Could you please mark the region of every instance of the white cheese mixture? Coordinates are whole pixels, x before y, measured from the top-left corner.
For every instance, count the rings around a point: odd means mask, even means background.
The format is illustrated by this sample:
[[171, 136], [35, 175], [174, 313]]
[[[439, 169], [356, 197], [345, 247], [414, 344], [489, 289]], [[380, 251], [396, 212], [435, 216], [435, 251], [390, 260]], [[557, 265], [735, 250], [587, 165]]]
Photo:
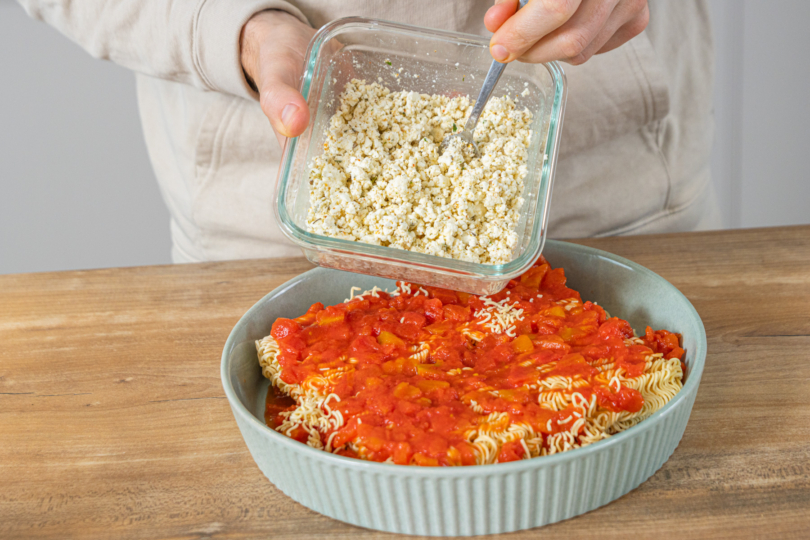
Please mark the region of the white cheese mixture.
[[520, 111], [508, 97], [490, 99], [473, 134], [482, 156], [477, 158], [460, 144], [452, 144], [440, 155], [439, 145], [444, 137], [463, 128], [472, 106], [469, 98], [391, 91], [378, 84], [353, 79], [340, 96], [340, 108], [330, 121], [323, 154], [313, 159], [310, 174], [310, 206], [307, 222], [310, 233], [392, 247], [478, 263], [499, 264], [510, 262], [518, 240], [515, 230], [519, 219], [531, 134], [531, 113], [526, 109]]

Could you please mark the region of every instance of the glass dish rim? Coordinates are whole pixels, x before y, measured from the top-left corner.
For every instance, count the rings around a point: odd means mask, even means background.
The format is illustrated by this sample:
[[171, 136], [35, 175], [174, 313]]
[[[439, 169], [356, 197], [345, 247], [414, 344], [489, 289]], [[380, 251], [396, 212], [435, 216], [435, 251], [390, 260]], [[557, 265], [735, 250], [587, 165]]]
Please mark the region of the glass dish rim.
[[[285, 144], [276, 189], [276, 198], [274, 208], [278, 224], [283, 233], [301, 247], [338, 255], [393, 262], [426, 270], [454, 275], [469, 275], [485, 281], [493, 281], [511, 278], [519, 274], [531, 265], [541, 253], [545, 242], [547, 221], [567, 93], [567, 83], [565, 73], [557, 61], [542, 64], [550, 74], [554, 89], [553, 101], [551, 106], [548, 133], [544, 150], [547, 159], [541, 165], [539, 193], [547, 194], [541, 207], [543, 219], [535, 219], [527, 249], [521, 255], [506, 263], [494, 265], [470, 262], [394, 248], [328, 237], [308, 232], [297, 225], [291, 218], [285, 204], [288, 191], [293, 156], [298, 145], [298, 137], [288, 139]], [[314, 69], [323, 44], [339, 30], [349, 26], [374, 27], [397, 32], [426, 34], [459, 42], [485, 46], [489, 43], [485, 37], [364, 17], [344, 17], [331, 22], [321, 27], [311, 40], [306, 55], [307, 61], [301, 84], [302, 97], [309, 102]]]

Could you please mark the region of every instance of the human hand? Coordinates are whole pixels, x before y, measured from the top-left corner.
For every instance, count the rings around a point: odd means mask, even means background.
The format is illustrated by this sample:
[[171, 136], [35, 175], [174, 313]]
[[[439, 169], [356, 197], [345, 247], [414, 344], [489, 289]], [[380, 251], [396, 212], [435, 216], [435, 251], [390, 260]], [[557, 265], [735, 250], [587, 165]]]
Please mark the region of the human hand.
[[268, 118], [281, 146], [286, 138], [299, 136], [306, 128], [310, 118], [308, 106], [298, 89], [304, 66], [304, 58], [309, 42], [316, 31], [288, 13], [276, 10], [257, 12], [243, 27], [240, 39], [241, 63], [246, 74], [258, 90], [262, 110]]
[[582, 64], [594, 55], [615, 49], [639, 34], [646, 28], [649, 18], [648, 0], [531, 0], [517, 13], [518, 0], [496, 0], [496, 4], [487, 11], [484, 21], [488, 30], [494, 33], [490, 42], [490, 52], [494, 59], [504, 63], [516, 60], [533, 63], [561, 60], [574, 65]]

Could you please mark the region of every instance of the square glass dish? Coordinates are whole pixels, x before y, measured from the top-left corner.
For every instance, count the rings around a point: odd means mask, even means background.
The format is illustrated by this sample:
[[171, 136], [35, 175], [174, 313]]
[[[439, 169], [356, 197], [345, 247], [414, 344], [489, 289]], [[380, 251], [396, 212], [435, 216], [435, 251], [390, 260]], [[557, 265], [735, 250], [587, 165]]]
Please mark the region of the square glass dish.
[[561, 67], [555, 62], [534, 65], [514, 62], [506, 69], [492, 95], [496, 97], [507, 95], [517, 99], [518, 106], [528, 108], [533, 114], [527, 175], [524, 179], [523, 205], [517, 229], [518, 241], [511, 261], [504, 264], [481, 264], [315, 234], [306, 231], [309, 206], [309, 176], [311, 159], [322, 153], [330, 119], [339, 107], [339, 97], [348, 81], [358, 79], [381, 83], [392, 91], [414, 91], [425, 94], [468, 95], [474, 102], [492, 61], [487, 38], [356, 17], [337, 20], [322, 27], [310, 43], [301, 90], [309, 105], [311, 118], [307, 131], [286, 144], [279, 175], [275, 210], [279, 226], [286, 236], [302, 247], [307, 258], [319, 266], [408, 281], [478, 294], [491, 294], [502, 289], [508, 281], [524, 272], [540, 255], [545, 241], [549, 207], [566, 97], [566, 81]]

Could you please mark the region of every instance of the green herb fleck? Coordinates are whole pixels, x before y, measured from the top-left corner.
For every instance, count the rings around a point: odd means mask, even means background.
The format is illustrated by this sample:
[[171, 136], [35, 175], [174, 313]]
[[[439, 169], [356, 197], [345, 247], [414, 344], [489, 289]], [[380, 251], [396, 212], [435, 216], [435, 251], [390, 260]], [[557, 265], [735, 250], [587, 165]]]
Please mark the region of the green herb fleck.
[[457, 130], [457, 126], [454, 122], [452, 128], [453, 132], [456, 132]]
[[393, 65], [392, 64], [392, 62], [387, 60], [384, 62], [389, 66]]
[[465, 80], [465, 76], [463, 76], [462, 79], [463, 82]]

